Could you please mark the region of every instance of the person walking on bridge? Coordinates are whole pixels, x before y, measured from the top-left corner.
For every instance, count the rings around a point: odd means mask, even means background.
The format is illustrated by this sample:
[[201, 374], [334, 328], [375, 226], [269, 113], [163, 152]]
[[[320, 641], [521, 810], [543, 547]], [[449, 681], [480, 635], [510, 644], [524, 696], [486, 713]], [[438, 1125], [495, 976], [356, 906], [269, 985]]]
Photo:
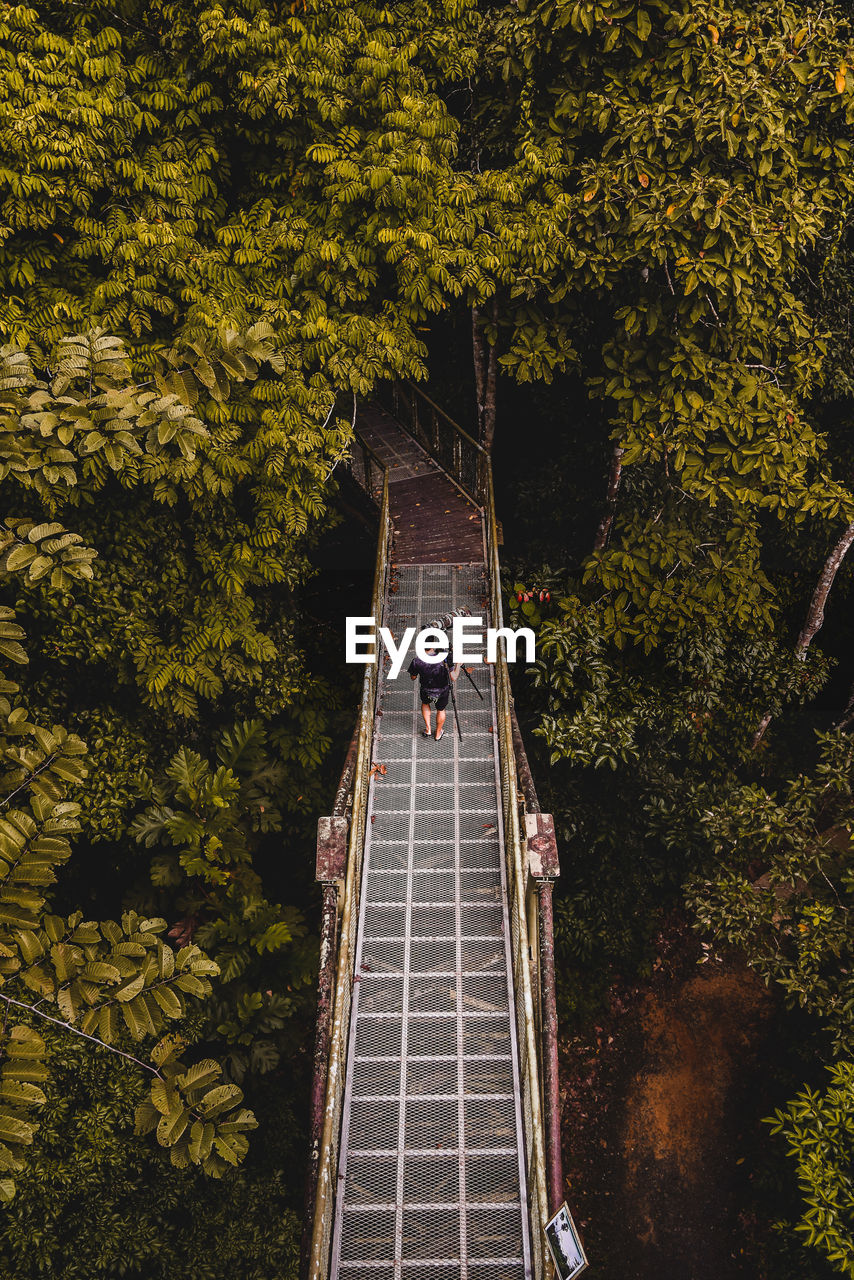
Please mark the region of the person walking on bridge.
[[412, 680], [420, 679], [421, 711], [425, 726], [422, 736], [431, 737], [431, 709], [434, 702], [436, 706], [436, 730], [435, 737], [438, 742], [444, 735], [444, 727], [447, 706], [451, 690], [451, 681], [457, 681], [460, 669], [459, 664], [452, 667], [450, 657], [439, 658], [437, 647], [427, 647], [428, 662], [416, 656], [409, 665], [408, 670]]

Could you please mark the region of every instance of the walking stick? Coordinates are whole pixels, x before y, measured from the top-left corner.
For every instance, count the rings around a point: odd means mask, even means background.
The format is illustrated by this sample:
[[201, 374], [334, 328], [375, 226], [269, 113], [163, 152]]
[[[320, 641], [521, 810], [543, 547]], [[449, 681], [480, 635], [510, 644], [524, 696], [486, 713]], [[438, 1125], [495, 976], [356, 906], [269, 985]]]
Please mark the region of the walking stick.
[[450, 680], [450, 695], [460, 742], [462, 742], [462, 736], [453, 687], [454, 683], [453, 680]]
[[484, 698], [480, 690], [479, 690], [467, 668], [464, 667], [462, 668], [466, 675], [472, 687], [478, 695], [482, 702]]

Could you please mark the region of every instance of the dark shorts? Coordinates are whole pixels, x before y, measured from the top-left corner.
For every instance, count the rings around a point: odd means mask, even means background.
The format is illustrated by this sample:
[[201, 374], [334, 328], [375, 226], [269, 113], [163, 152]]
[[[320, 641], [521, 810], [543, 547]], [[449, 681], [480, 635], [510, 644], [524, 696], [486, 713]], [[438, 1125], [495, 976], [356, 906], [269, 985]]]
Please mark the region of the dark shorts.
[[426, 704], [435, 705], [437, 711], [445, 710], [448, 704], [450, 693], [450, 686], [447, 686], [444, 690], [440, 691], [428, 690], [421, 687], [421, 698], [422, 704]]

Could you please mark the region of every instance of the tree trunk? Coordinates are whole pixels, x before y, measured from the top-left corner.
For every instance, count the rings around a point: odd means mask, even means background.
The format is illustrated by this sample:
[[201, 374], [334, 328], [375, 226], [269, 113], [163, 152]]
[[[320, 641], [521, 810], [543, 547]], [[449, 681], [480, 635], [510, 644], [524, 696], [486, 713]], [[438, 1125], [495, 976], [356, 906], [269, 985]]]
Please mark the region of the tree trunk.
[[[496, 341], [489, 345], [486, 373], [484, 403], [483, 442], [487, 451], [491, 453], [495, 434], [497, 407], [497, 336]], [[493, 323], [497, 325], [497, 299], [492, 299], [491, 316]]]
[[[497, 402], [497, 344], [490, 344], [486, 340], [479, 310], [472, 307], [472, 334], [478, 429], [479, 439], [486, 449], [491, 453], [495, 433]], [[497, 299], [493, 298], [491, 308], [492, 323], [497, 323]]]
[[478, 431], [480, 437], [482, 433], [482, 429], [485, 395], [485, 381], [484, 366], [485, 362], [484, 339], [480, 323], [480, 312], [478, 308], [472, 307], [472, 345], [476, 398], [476, 408]]
[[854, 685], [852, 685], [847, 704], [844, 710], [842, 718], [834, 727], [839, 730], [847, 729], [854, 719]]
[[802, 660], [809, 645], [823, 624], [825, 605], [837, 573], [843, 559], [854, 541], [854, 521], [847, 528], [827, 558], [811, 601], [803, 627], [796, 643], [796, 656]]
[[606, 507], [597, 529], [593, 549], [594, 553], [602, 550], [606, 547], [615, 515], [617, 498], [621, 480], [623, 448], [615, 443], [612, 453], [606, 496]]
[[[810, 644], [824, 623], [824, 609], [837, 573], [845, 556], [854, 542], [854, 521], [847, 527], [827, 558], [812, 597], [803, 626], [796, 642], [795, 651], [796, 658], [803, 661]], [[772, 712], [767, 712], [760, 724], [752, 742], [753, 750], [759, 745], [772, 717]]]

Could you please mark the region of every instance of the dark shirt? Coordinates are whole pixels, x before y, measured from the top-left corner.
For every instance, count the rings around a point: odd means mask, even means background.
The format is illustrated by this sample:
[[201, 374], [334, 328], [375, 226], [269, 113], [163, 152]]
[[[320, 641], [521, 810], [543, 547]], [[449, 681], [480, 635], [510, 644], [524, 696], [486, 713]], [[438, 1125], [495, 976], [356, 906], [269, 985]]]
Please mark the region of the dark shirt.
[[434, 662], [425, 662], [416, 656], [409, 665], [408, 672], [411, 676], [419, 675], [421, 689], [436, 693], [441, 692], [448, 687], [450, 679], [449, 674], [449, 658], [438, 660]]

